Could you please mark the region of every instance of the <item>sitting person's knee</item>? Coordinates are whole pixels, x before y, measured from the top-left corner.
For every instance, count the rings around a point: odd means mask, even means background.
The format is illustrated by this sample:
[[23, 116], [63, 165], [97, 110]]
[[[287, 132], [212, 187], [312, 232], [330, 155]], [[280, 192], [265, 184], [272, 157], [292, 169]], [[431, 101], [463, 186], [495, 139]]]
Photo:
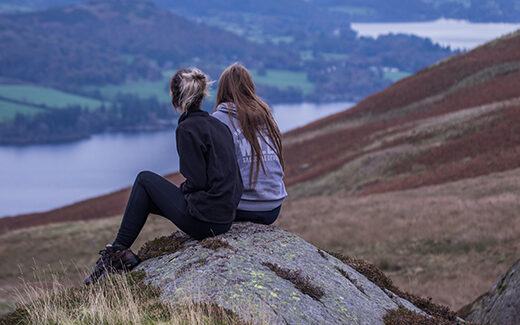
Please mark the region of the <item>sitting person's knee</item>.
[[136, 178], [136, 181], [139, 181], [145, 179], [150, 179], [151, 176], [156, 174], [148, 170], [144, 170], [139, 172]]

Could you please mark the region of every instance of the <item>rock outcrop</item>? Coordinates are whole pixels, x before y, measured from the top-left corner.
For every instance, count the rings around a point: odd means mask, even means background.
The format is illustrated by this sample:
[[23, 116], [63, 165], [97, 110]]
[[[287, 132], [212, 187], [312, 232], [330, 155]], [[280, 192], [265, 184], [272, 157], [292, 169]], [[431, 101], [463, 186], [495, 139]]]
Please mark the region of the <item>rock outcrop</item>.
[[144, 256], [158, 253], [154, 250], [173, 250], [173, 253], [147, 259], [137, 268], [146, 272], [145, 282], [162, 288], [161, 298], [175, 304], [192, 301], [199, 302], [211, 302], [232, 311], [245, 321], [274, 324], [383, 324], [383, 318], [388, 310], [403, 308], [425, 315], [420, 309], [391, 291], [381, 288], [348, 265], [297, 236], [276, 227], [246, 223], [237, 223], [225, 234], [202, 241], [192, 240], [181, 232], [177, 232], [168, 237], [144, 247], [139, 254]]
[[473, 303], [461, 309], [458, 313], [467, 320], [484, 325], [488, 324], [511, 325], [516, 325], [520, 324], [520, 261], [519, 259], [504, 275], [500, 276], [490, 291], [476, 299]]

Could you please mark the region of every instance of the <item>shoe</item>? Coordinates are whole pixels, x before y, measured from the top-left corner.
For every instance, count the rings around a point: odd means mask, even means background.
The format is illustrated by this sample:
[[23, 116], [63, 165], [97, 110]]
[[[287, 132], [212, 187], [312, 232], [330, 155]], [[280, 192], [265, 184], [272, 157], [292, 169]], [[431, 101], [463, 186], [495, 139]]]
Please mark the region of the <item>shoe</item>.
[[140, 261], [139, 257], [128, 248], [121, 247], [108, 244], [103, 250], [99, 251], [100, 257], [97, 261], [93, 272], [84, 280], [84, 284], [87, 285], [95, 283], [100, 279], [111, 273], [118, 273], [122, 271], [129, 271], [141, 262]]

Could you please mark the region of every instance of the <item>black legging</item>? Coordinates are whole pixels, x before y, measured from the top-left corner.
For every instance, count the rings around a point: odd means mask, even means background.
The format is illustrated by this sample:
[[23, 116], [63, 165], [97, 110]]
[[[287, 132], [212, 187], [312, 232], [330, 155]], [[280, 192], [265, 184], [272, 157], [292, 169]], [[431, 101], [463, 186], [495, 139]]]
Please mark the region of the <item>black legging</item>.
[[281, 205], [276, 208], [272, 210], [268, 211], [258, 211], [236, 210], [236, 216], [234, 221], [239, 222], [250, 222], [264, 224], [269, 225], [275, 222], [279, 214], [281, 209]]
[[132, 245], [146, 222], [149, 213], [152, 213], [163, 216], [170, 220], [182, 231], [196, 239], [201, 239], [226, 232], [231, 226], [231, 224], [217, 224], [200, 221], [188, 214], [186, 202], [183, 194], [179, 188], [158, 174], [148, 171], [142, 171], [137, 176], [132, 189], [114, 245], [122, 246], [128, 248]]

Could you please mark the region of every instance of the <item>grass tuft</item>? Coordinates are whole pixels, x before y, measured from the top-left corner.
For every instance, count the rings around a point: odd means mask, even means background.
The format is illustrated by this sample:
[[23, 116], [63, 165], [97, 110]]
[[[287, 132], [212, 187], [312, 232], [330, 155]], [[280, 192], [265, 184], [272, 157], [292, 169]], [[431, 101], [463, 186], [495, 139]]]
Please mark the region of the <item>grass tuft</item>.
[[173, 253], [183, 248], [186, 240], [171, 235], [169, 236], [164, 236], [156, 238], [150, 241], [145, 243], [141, 248], [138, 253], [139, 258], [144, 261], [144, 260], [164, 255]]
[[41, 282], [39, 286], [25, 286], [18, 308], [0, 318], [0, 325], [15, 324], [85, 324], [89, 325], [100, 324], [108, 325], [131, 324], [209, 324], [213, 325], [222, 324], [244, 324], [235, 313], [213, 303], [198, 303], [192, 302], [180, 305], [171, 305], [160, 300], [161, 290], [143, 282], [146, 275], [144, 271], [137, 271], [123, 274], [112, 274], [92, 285], [65, 289], [57, 280], [52, 284], [52, 288], [46, 288]]
[[301, 274], [301, 270], [295, 271], [283, 268], [278, 265], [267, 262], [263, 262], [262, 265], [266, 266], [274, 272], [280, 277], [293, 283], [295, 287], [303, 293], [308, 295], [317, 300], [319, 300], [324, 294], [323, 290], [319, 287], [312, 284], [309, 279]]
[[58, 281], [53, 282], [51, 289], [44, 286], [26, 286], [21, 297], [21, 303], [16, 310], [6, 315], [0, 319], [0, 324], [124, 324], [135, 324], [161, 322], [171, 319], [172, 314], [168, 305], [158, 300], [160, 289], [147, 285], [142, 281], [146, 274], [142, 271], [111, 275], [90, 286], [75, 287], [66, 289]]

